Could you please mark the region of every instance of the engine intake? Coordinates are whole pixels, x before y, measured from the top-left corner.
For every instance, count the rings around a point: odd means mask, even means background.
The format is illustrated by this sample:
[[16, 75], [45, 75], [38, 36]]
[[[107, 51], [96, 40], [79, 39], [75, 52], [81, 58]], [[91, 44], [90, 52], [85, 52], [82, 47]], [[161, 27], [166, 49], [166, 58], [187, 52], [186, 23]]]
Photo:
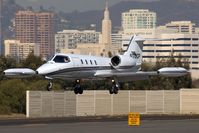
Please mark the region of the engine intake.
[[136, 65], [136, 63], [134, 59], [133, 58], [121, 55], [117, 55], [111, 58], [111, 62], [112, 66], [116, 69], [121, 69], [130, 68]]
[[118, 66], [121, 62], [121, 60], [119, 56], [114, 56], [111, 60], [112, 65], [114, 66]]

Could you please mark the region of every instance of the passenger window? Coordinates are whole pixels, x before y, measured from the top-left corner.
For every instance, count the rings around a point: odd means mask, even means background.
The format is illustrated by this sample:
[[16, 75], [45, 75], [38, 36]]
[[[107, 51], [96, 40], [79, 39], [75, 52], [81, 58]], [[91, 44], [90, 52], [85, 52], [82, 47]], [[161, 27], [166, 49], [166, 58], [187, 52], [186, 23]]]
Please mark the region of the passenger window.
[[96, 59], [94, 62], [95, 62], [95, 65], [97, 65]]
[[81, 63], [84, 64], [82, 59], [81, 58]]
[[88, 64], [87, 60], [85, 60], [86, 64]]

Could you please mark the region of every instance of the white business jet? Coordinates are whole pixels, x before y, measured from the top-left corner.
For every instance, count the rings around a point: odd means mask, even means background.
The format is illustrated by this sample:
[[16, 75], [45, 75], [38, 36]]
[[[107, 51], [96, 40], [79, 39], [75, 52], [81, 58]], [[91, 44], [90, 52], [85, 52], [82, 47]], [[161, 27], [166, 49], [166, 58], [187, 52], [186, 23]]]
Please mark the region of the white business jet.
[[187, 74], [187, 69], [180, 67], [168, 67], [162, 68], [157, 71], [146, 72], [142, 71], [141, 72], [142, 54], [143, 42], [146, 40], [138, 36], [134, 36], [130, 41], [127, 51], [122, 55], [116, 55], [111, 58], [91, 56], [71, 54], [55, 54], [53, 58], [46, 63], [41, 66], [35, 71], [31, 69], [25, 68], [20, 68], [8, 69], [4, 71], [5, 76], [12, 77], [18, 76], [21, 77], [25, 77], [35, 75], [41, 75], [50, 80], [50, 81], [47, 87], [49, 91], [52, 89], [52, 84], [51, 80], [58, 78], [69, 80], [73, 80], [77, 82], [74, 87], [75, 94], [83, 94], [83, 89], [81, 85], [81, 79], [110, 79], [112, 82], [112, 86], [109, 90], [110, 94], [117, 94], [120, 86], [118, 82], [124, 82], [136, 80], [141, 80], [146, 79], [150, 76], [159, 75], [165, 76], [174, 77], [182, 76]]

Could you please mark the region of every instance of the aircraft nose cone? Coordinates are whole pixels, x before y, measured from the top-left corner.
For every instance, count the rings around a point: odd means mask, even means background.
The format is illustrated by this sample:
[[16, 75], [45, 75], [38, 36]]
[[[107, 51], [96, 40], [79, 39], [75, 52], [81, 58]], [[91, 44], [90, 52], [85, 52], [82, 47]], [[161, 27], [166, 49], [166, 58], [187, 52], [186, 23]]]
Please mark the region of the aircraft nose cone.
[[36, 70], [36, 73], [39, 75], [44, 75], [49, 73], [50, 72], [49, 65], [45, 64], [41, 66]]
[[39, 68], [36, 70], [36, 74], [40, 75], [44, 74], [44, 73], [41, 68]]

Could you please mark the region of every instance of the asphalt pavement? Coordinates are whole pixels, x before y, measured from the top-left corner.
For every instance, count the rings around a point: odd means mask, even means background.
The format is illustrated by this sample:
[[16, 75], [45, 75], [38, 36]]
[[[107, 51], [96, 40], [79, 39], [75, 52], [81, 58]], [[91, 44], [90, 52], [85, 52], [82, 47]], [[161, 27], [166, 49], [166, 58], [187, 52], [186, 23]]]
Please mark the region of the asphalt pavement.
[[116, 117], [118, 118], [113, 117], [109, 118], [93, 117], [76, 117], [66, 118], [32, 119], [18, 119], [0, 120], [0, 133], [198, 133], [199, 131], [199, 119], [196, 117], [190, 118], [192, 117], [164, 117], [158, 116], [160, 117], [145, 117], [145, 118], [141, 120], [141, 125], [139, 126], [130, 126], [128, 125], [126, 117]]

